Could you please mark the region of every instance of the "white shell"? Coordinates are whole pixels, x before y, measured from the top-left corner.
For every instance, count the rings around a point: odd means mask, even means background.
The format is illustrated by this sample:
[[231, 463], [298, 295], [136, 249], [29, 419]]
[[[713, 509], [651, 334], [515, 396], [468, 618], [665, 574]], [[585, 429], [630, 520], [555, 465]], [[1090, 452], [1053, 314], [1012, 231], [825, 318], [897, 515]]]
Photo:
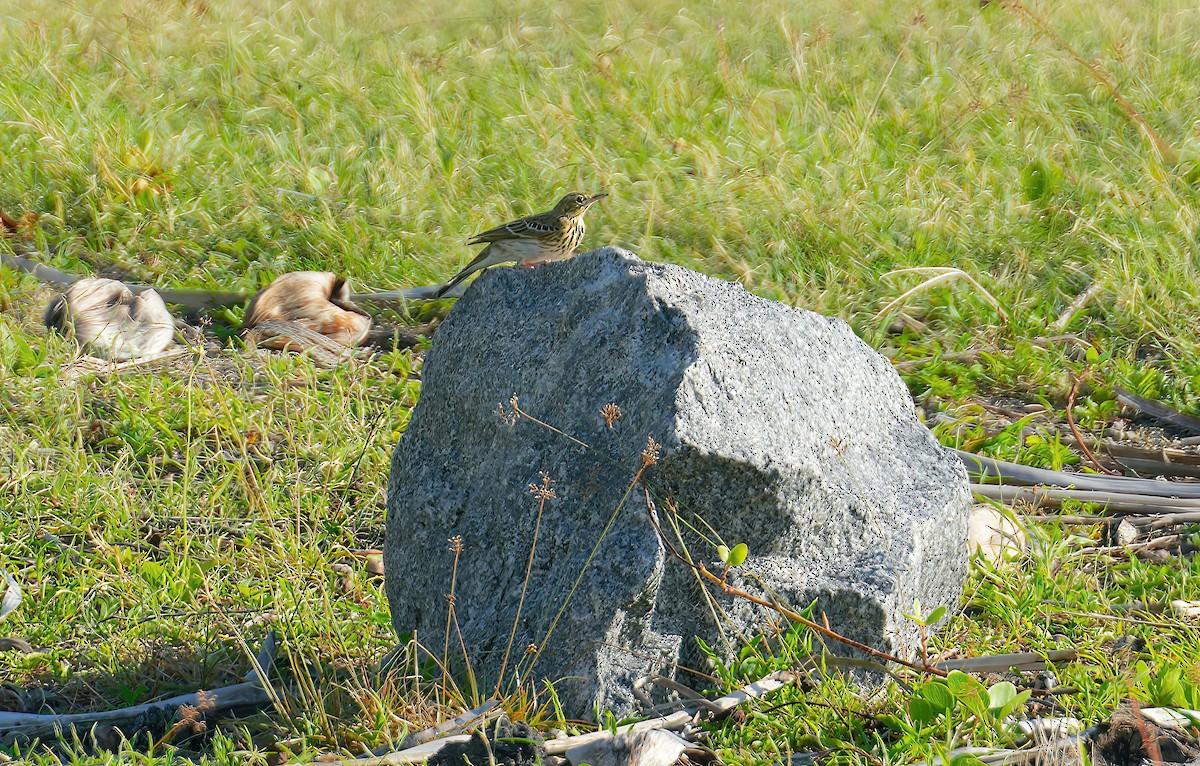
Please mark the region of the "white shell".
[[96, 278], [84, 278], [73, 283], [60, 295], [53, 299], [46, 310], [45, 322], [48, 327], [73, 336], [86, 353], [111, 360], [135, 360], [160, 353], [173, 344], [175, 320], [156, 291], [147, 289], [135, 294], [128, 286], [116, 280]]

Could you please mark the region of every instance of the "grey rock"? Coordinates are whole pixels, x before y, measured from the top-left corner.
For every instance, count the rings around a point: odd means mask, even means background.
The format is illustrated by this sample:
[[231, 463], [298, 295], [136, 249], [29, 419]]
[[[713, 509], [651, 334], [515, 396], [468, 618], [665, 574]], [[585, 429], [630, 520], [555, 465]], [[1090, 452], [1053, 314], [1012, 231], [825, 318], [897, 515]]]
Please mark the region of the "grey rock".
[[[888, 362], [854, 335], [844, 322], [753, 296], [741, 287], [673, 266], [643, 262], [625, 251], [607, 248], [529, 270], [493, 269], [476, 280], [440, 327], [424, 365], [422, 395], [392, 460], [384, 568], [393, 624], [400, 635], [413, 634], [439, 657], [445, 646], [454, 556], [446, 540], [462, 537], [449, 646], [461, 661], [460, 636], [483, 693], [492, 690], [503, 666], [506, 689], [518, 678], [545, 699], [544, 679], [552, 680], [566, 716], [593, 718], [595, 705], [622, 715], [642, 707], [632, 691], [635, 679], [654, 670], [673, 677], [676, 665], [706, 670], [697, 637], [728, 658], [746, 637], [778, 629], [776, 613], [718, 593], [702, 594], [693, 572], [667, 554], [649, 521], [645, 489], [630, 486], [649, 438], [662, 446], [659, 462], [648, 469], [643, 482], [669, 531], [669, 507], [677, 507], [683, 539], [692, 555], [715, 567], [712, 527], [728, 544], [747, 542], [751, 557], [729, 580], [802, 609], [815, 600], [833, 628], [879, 649], [911, 655], [919, 645], [915, 626], [902, 616], [918, 597], [924, 610], [957, 605], [967, 564], [966, 534], [970, 500], [964, 469], [917, 420], [910, 395]], [[529, 491], [545, 472], [555, 488], [537, 523], [539, 500]], [[623, 413], [610, 429], [600, 414], [609, 402]], [[520, 597], [536, 528], [537, 536], [527, 593]], [[509, 401], [514, 395], [527, 415], [513, 420]]]

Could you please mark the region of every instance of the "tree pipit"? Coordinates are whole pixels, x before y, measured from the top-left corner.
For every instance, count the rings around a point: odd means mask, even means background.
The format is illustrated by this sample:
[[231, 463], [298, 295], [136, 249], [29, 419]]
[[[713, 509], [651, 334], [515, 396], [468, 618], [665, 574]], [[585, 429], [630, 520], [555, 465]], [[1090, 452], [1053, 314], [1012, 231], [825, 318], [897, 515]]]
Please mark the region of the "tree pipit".
[[590, 206], [607, 195], [601, 194], [590, 196], [576, 191], [563, 197], [551, 211], [525, 217], [502, 225], [475, 236], [469, 241], [468, 245], [487, 244], [479, 255], [442, 287], [434, 297], [440, 297], [471, 274], [501, 263], [518, 263], [522, 269], [543, 263], [573, 256], [585, 233], [584, 214]]

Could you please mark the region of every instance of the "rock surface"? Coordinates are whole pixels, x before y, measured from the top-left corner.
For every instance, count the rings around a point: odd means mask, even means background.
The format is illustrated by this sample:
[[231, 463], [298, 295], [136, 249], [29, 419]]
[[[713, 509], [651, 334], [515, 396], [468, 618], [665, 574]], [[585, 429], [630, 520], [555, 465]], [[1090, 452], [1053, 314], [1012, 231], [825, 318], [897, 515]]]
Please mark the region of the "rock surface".
[[[402, 636], [413, 633], [439, 657], [445, 644], [454, 555], [447, 540], [461, 537], [450, 654], [461, 658], [459, 632], [483, 693], [492, 690], [503, 667], [506, 689], [518, 678], [545, 696], [541, 679], [553, 680], [566, 717], [593, 718], [596, 705], [623, 715], [641, 707], [633, 692], [634, 680], [651, 671], [673, 676], [675, 664], [706, 670], [695, 636], [728, 655], [742, 640], [779, 624], [776, 614], [742, 601], [702, 593], [693, 573], [666, 553], [649, 521], [643, 487], [627, 492], [649, 438], [663, 448], [644, 480], [666, 525], [668, 497], [684, 523], [708, 536], [749, 545], [750, 557], [729, 579], [757, 593], [756, 576], [783, 602], [803, 609], [815, 598], [833, 628], [880, 649], [911, 655], [918, 643], [915, 627], [902, 616], [918, 597], [924, 610], [957, 605], [967, 562], [966, 531], [970, 500], [964, 468], [918, 423], [910, 396], [889, 363], [854, 335], [844, 322], [755, 297], [741, 287], [673, 266], [643, 262], [625, 251], [607, 248], [529, 270], [494, 269], [477, 279], [440, 327], [424, 366], [422, 395], [392, 460], [385, 562], [393, 625]], [[712, 566], [715, 545], [683, 527], [687, 550]], [[539, 498], [529, 491], [545, 472], [555, 483], [538, 521]], [[600, 412], [612, 402], [623, 414], [610, 426]], [[546, 424], [512, 413], [514, 393], [522, 411]], [[526, 565], [532, 573], [522, 602]]]

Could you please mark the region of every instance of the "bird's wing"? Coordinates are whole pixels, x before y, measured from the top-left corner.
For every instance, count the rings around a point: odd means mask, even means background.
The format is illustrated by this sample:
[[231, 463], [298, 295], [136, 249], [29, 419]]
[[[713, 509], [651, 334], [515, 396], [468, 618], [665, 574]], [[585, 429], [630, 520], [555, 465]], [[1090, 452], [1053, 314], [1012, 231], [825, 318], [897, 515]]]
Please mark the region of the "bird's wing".
[[531, 216], [507, 223], [474, 236], [468, 243], [470, 245], [488, 243], [514, 239], [530, 239], [554, 233], [555, 229], [553, 225], [542, 220], [537, 216]]

